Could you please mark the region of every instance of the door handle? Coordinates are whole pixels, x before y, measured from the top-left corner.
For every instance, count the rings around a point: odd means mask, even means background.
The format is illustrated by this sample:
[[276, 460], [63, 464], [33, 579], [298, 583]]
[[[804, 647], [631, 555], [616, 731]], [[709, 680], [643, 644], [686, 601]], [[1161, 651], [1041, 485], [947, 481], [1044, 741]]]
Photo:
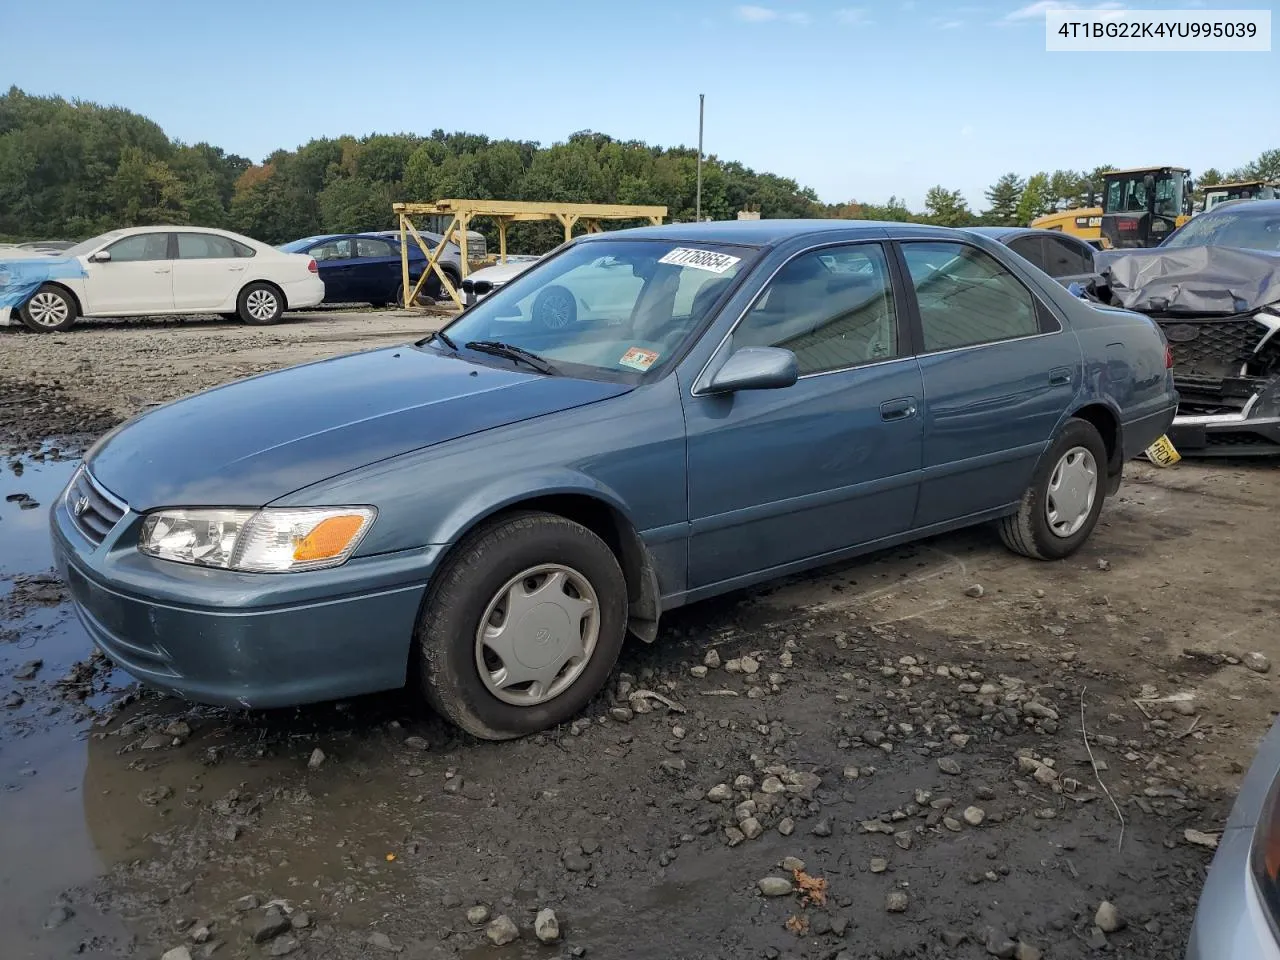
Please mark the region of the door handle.
[[154, 270], [154, 273], [159, 274], [165, 274], [170, 273], [170, 268], [158, 268]]
[[227, 269], [232, 272], [241, 272], [246, 268], [243, 266], [231, 266]]
[[1049, 381], [1050, 385], [1062, 385], [1071, 384], [1073, 377], [1073, 370], [1069, 367], [1058, 367], [1050, 370], [1049, 375]]
[[883, 421], [891, 421], [907, 419], [913, 417], [917, 410], [915, 397], [907, 397], [886, 401], [880, 405], [881, 417]]

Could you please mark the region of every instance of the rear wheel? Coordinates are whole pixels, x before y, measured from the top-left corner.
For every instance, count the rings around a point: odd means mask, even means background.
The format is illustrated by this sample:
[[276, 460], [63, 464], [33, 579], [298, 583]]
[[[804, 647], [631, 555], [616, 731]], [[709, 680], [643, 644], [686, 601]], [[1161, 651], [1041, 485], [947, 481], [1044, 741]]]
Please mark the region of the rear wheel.
[[41, 286], [19, 310], [20, 319], [32, 331], [43, 333], [55, 332], [67, 329], [76, 322], [78, 311], [75, 300], [64, 290], [49, 283]]
[[[426, 306], [431, 304], [433, 300], [427, 292], [427, 284], [424, 284], [413, 301], [413, 306]], [[405, 288], [401, 285], [397, 287], [395, 299], [396, 306], [403, 309], [405, 305]]]
[[1065, 558], [1080, 548], [1096, 526], [1105, 498], [1106, 447], [1096, 428], [1086, 420], [1071, 418], [1066, 424], [1040, 463], [1016, 513], [999, 521], [999, 531], [1004, 544], [1015, 552], [1034, 559], [1053, 560]]
[[578, 713], [603, 687], [621, 650], [627, 622], [627, 588], [619, 563], [609, 547], [586, 527], [552, 514], [530, 512], [513, 515], [478, 531], [462, 542], [435, 579], [416, 633], [424, 691], [435, 710], [475, 736], [496, 741], [531, 734], [562, 723]]
[[262, 282], [248, 284], [240, 293], [237, 304], [239, 318], [248, 325], [267, 325], [276, 323], [284, 312], [284, 299], [279, 290], [270, 284]]

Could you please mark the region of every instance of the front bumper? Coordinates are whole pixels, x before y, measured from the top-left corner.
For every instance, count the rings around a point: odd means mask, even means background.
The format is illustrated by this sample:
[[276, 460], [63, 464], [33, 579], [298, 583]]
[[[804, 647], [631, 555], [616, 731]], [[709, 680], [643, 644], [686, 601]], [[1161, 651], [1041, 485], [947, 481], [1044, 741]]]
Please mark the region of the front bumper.
[[294, 574], [246, 574], [189, 566], [147, 557], [136, 549], [142, 517], [127, 512], [100, 544], [94, 546], [73, 522], [62, 497], [57, 498], [50, 515], [55, 564], [70, 590], [75, 610], [93, 641], [111, 660], [140, 681], [198, 702], [250, 708], [284, 707], [395, 688], [404, 685], [413, 633], [425, 589], [425, 576], [439, 548], [352, 559], [340, 567]]
[[1186, 960], [1280, 960], [1280, 950], [1250, 873], [1249, 860], [1254, 831], [1273, 780], [1280, 770], [1280, 721], [1276, 721], [1261, 745], [1234, 804], [1199, 900], [1186, 954]]
[[1179, 452], [1197, 456], [1280, 456], [1280, 417], [1248, 418], [1238, 415], [1226, 414], [1217, 416], [1197, 416], [1175, 417], [1169, 433], [1170, 439]]

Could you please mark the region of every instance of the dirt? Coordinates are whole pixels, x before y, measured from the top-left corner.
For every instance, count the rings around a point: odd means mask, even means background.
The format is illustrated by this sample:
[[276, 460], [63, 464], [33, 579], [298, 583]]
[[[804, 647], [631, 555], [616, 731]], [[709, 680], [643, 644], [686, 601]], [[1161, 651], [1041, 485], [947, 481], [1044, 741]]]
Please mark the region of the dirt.
[[[9, 957], [158, 956], [183, 945], [193, 957], [614, 957], [977, 958], [999, 956], [1168, 958], [1180, 955], [1211, 851], [1186, 839], [1187, 829], [1216, 834], [1275, 702], [1275, 672], [1247, 668], [1245, 654], [1280, 660], [1280, 641], [1268, 627], [1279, 593], [1270, 566], [1280, 475], [1270, 464], [1133, 464], [1087, 548], [1065, 563], [1039, 564], [1008, 555], [985, 529], [964, 532], [670, 614], [653, 646], [630, 645], [607, 691], [573, 724], [521, 742], [488, 745], [459, 734], [423, 709], [410, 691], [266, 714], [199, 708], [143, 690], [95, 656], [50, 573], [44, 513], [91, 435], [62, 440], [68, 418], [36, 407], [10, 466], [0, 465], [0, 705], [0, 758], [0, 921]], [[423, 322], [361, 314], [252, 331], [226, 324], [74, 330], [60, 337], [0, 336], [24, 383], [63, 385], [58, 405], [123, 418], [148, 403], [271, 366], [408, 339]], [[535, 938], [535, 915], [554, 909], [561, 939], [546, 947]], [[504, 915], [519, 928], [515, 942], [495, 947], [485, 924]], [[1123, 927], [1105, 935], [1093, 927], [1103, 900], [1117, 909]]]

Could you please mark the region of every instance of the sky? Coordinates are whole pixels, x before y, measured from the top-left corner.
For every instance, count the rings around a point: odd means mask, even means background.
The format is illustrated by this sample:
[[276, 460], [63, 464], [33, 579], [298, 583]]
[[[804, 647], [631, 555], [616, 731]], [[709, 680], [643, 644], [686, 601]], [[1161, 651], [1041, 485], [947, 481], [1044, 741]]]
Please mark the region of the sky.
[[[58, 0], [55, 43], [7, 43], [0, 64], [0, 86], [127, 107], [158, 122], [170, 136], [189, 143], [207, 141], [259, 162], [276, 147], [293, 148], [315, 137], [445, 129], [551, 144], [586, 129], [665, 146], [697, 145], [698, 94], [706, 96], [705, 153], [793, 178], [827, 202], [883, 202], [893, 193], [918, 209], [934, 183], [961, 190], [975, 210], [987, 205], [982, 193], [1004, 172], [1166, 164], [1228, 170], [1280, 145], [1280, 114], [1274, 101], [1280, 46], [1267, 53], [1046, 53], [1044, 0], [970, 3], [938, 0], [761, 0], [748, 4], [710, 0], [483, 0], [358, 0], [221, 0], [216, 4], [167, 0]], [[35, 3], [14, 3], [2, 17], [9, 37], [47, 36], [50, 13]], [[1167, 0], [1123, 5], [1132, 9], [1274, 9], [1260, 0]], [[1118, 2], [1082, 1], [1068, 6], [1120, 7]]]

